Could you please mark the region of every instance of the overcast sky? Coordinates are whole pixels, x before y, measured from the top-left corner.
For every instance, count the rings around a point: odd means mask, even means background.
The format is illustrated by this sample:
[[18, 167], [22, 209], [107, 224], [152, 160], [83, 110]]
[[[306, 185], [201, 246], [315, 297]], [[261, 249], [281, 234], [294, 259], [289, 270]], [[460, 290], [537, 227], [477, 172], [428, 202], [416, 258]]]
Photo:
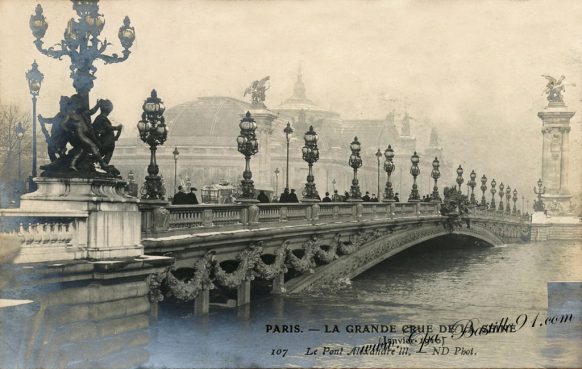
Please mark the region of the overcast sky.
[[[298, 66], [302, 66], [308, 97], [323, 107], [339, 112], [343, 118], [382, 118], [393, 108], [402, 113], [405, 106], [417, 120], [412, 129], [424, 147], [429, 135], [421, 130], [432, 125], [438, 126], [449, 158], [501, 176], [524, 172], [528, 183], [540, 173], [541, 124], [536, 114], [547, 103], [542, 93], [546, 82], [541, 74], [564, 75], [579, 87], [567, 87], [566, 103], [579, 113], [573, 118], [572, 145], [574, 157], [580, 154], [582, 27], [582, 1], [313, 1], [148, 1], [102, 0], [99, 8], [107, 21], [102, 36], [112, 43], [111, 52], [121, 52], [117, 31], [125, 15], [129, 15], [138, 35], [129, 60], [120, 64], [105, 65], [98, 60], [95, 86], [90, 98], [107, 97], [115, 104], [113, 118], [133, 128], [141, 115], [141, 104], [154, 87], [168, 107], [203, 96], [220, 95], [241, 98], [245, 88], [254, 79], [271, 75], [271, 87], [267, 94], [267, 106], [275, 107], [291, 94]], [[36, 58], [45, 77], [38, 105], [41, 114], [55, 114], [60, 94], [73, 94], [68, 61], [49, 59], [35, 50], [28, 22], [37, 2], [24, 0], [0, 0], [0, 96], [4, 102], [29, 107], [30, 99], [24, 73]], [[44, 42], [48, 47], [60, 41], [68, 19], [75, 16], [70, 1], [41, 1], [49, 26]]]

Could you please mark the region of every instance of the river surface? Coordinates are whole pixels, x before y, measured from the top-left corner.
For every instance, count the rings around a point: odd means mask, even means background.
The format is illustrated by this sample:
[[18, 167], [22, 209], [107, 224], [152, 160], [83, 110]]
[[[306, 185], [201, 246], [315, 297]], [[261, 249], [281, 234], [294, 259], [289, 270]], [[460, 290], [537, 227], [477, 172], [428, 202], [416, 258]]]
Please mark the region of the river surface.
[[[582, 367], [582, 298], [579, 285], [576, 294], [551, 302], [548, 309], [548, 281], [582, 281], [582, 245], [578, 242], [553, 242], [530, 244], [510, 244], [499, 247], [479, 246], [465, 240], [442, 239], [411, 248], [365, 272], [343, 288], [312, 295], [276, 297], [268, 295], [254, 296], [251, 306], [246, 308], [228, 309], [212, 306], [210, 315], [205, 318], [192, 317], [190, 305], [162, 305], [158, 323], [150, 327], [149, 360], [147, 367], [456, 367]], [[400, 339], [411, 336], [401, 332], [405, 325], [425, 326], [432, 325], [434, 332], [412, 337], [418, 339], [422, 336], [437, 340], [420, 347], [419, 343], [394, 344], [392, 354], [374, 355], [348, 355], [354, 348], [391, 338]], [[505, 317], [504, 326], [515, 324], [517, 332], [483, 334], [470, 336], [470, 328], [463, 337], [460, 330], [471, 318], [477, 332], [482, 325], [499, 322]], [[396, 333], [346, 333], [351, 325], [394, 324]], [[266, 333], [266, 325], [299, 325], [300, 333]], [[438, 334], [440, 325], [452, 325], [461, 320], [453, 332]], [[331, 331], [336, 325], [341, 333], [324, 333], [326, 324]], [[570, 315], [573, 319], [560, 322], [560, 317]], [[553, 323], [544, 321], [548, 315], [556, 318]], [[329, 355], [329, 349], [335, 349], [336, 355]], [[317, 354], [305, 355], [309, 347], [309, 353], [317, 350]]]

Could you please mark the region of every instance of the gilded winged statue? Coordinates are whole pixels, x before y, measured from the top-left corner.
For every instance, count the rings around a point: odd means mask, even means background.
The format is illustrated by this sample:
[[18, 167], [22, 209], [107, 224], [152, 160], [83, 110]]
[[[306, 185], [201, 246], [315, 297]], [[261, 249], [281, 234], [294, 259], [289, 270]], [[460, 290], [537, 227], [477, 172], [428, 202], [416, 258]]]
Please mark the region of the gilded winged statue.
[[266, 97], [265, 93], [269, 86], [269, 81], [270, 77], [268, 76], [262, 79], [254, 81], [245, 91], [243, 97], [250, 93], [253, 104], [260, 104], [264, 102]]
[[565, 76], [561, 75], [559, 79], [553, 77], [548, 75], [542, 75], [542, 77], [546, 78], [548, 82], [545, 89], [543, 93], [547, 95], [547, 100], [551, 103], [563, 103], [563, 92], [565, 92], [565, 86], [567, 85], [576, 86], [572, 83], [568, 84], [564, 83]]

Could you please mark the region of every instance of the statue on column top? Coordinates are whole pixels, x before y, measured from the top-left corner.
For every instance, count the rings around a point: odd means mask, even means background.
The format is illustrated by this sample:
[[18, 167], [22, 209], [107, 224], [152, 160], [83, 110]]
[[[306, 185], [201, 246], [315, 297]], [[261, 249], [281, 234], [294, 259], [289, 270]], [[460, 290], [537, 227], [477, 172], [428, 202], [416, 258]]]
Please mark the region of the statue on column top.
[[250, 93], [252, 104], [263, 104], [266, 97], [265, 93], [269, 88], [269, 83], [270, 75], [260, 80], [255, 80], [245, 91], [243, 97]]
[[564, 103], [563, 98], [563, 92], [565, 92], [565, 86], [567, 85], [576, 86], [572, 83], [569, 84], [563, 83], [565, 76], [561, 75], [559, 79], [553, 77], [548, 75], [541, 75], [548, 80], [548, 82], [545, 89], [543, 93], [547, 95], [547, 99], [550, 103], [554, 103], [562, 104]]

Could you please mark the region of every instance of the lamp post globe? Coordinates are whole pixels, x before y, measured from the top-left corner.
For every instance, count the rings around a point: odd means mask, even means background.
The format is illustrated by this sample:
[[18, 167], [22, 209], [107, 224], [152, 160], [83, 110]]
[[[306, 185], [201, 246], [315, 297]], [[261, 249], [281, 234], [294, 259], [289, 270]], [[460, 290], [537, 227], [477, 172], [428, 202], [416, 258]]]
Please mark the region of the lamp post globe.
[[362, 165], [362, 160], [360, 154], [361, 149], [361, 145], [356, 136], [350, 145], [351, 154], [348, 162], [349, 166], [353, 169], [354, 175], [352, 180], [351, 191], [350, 196], [348, 200], [353, 202], [358, 201], [362, 201], [358, 178], [357, 177], [357, 171]]
[[481, 179], [481, 186], [480, 188], [482, 192], [482, 197], [481, 201], [480, 206], [484, 208], [487, 208], [487, 202], [485, 197], [485, 193], [487, 189], [487, 184], [486, 186], [487, 180], [487, 178], [484, 174]]
[[32, 127], [32, 166], [31, 175], [28, 179], [28, 191], [32, 192], [36, 191], [37, 187], [36, 183], [32, 180], [37, 176], [37, 140], [36, 133], [37, 117], [36, 110], [37, 98], [39, 94], [44, 76], [38, 68], [38, 65], [35, 60], [32, 64], [31, 69], [27, 71], [25, 75], [29, 86], [29, 92], [32, 98], [32, 120], [33, 118]]
[[174, 177], [174, 194], [177, 193], [177, 165], [180, 153], [177, 147], [174, 148], [173, 152], [172, 152], [175, 164]]
[[275, 173], [276, 181], [275, 192], [275, 196], [279, 196], [278, 187], [279, 177], [280, 171], [278, 167], [277, 167], [274, 172]]
[[511, 188], [508, 184], [505, 194], [506, 200], [506, 213], [511, 214], [511, 209], [510, 202], [512, 193]]
[[385, 159], [384, 169], [387, 174], [387, 179], [385, 187], [384, 196], [384, 202], [393, 202], [395, 201], [392, 183], [391, 182], [391, 175], [395, 169], [395, 165], [393, 161], [395, 154], [390, 144], [384, 152]]
[[512, 199], [514, 204], [513, 205], [512, 213], [513, 215], [517, 215], [518, 213], [517, 206], [516, 208], [516, 203], [518, 200], [518, 193], [517, 189], [514, 189], [513, 191], [513, 195]]
[[21, 193], [22, 191], [23, 186], [22, 177], [22, 159], [21, 161], [22, 153], [22, 141], [24, 137], [25, 131], [24, 127], [23, 127], [21, 122], [18, 122], [18, 123], [15, 129], [17, 141], [18, 143], [18, 192]]
[[463, 176], [462, 178], [464, 171], [460, 164], [456, 171], [457, 175], [456, 182], [458, 186], [458, 192], [462, 194], [462, 190], [461, 185], [462, 185], [464, 181]]
[[302, 202], [319, 202], [320, 198], [316, 189], [312, 168], [314, 163], [318, 161], [319, 157], [319, 152], [317, 144], [318, 140], [318, 134], [314, 131], [313, 126], [310, 126], [308, 131], [305, 133], [304, 138], [305, 144], [303, 148], [302, 147], [303, 160], [308, 163], [308, 170], [307, 181], [304, 188]]
[[434, 182], [433, 191], [431, 197], [431, 201], [436, 202], [441, 202], [442, 200], [439, 193], [438, 186], [438, 180], [440, 177], [440, 163], [437, 157], [436, 156], [432, 163], [432, 167], [431, 176], [433, 178]]
[[48, 25], [44, 16], [42, 6], [38, 4], [35, 9], [35, 13], [30, 17], [29, 24], [32, 34], [35, 39], [34, 44], [39, 52], [49, 57], [60, 60], [67, 55], [70, 59], [70, 67], [73, 86], [81, 99], [81, 105], [88, 110], [89, 104], [89, 93], [94, 85], [96, 67], [92, 64], [97, 60], [101, 60], [107, 64], [123, 62], [128, 59], [131, 52], [129, 51], [135, 39], [135, 30], [130, 24], [130, 19], [126, 16], [118, 32], [118, 37], [123, 48], [121, 56], [115, 53], [109, 55], [105, 54], [110, 43], [99, 38], [105, 24], [105, 20], [99, 12], [98, 0], [73, 0], [73, 8], [77, 14], [78, 19], [70, 18], [64, 33], [64, 39], [49, 48], [43, 48], [43, 41]]
[[476, 201], [474, 193], [474, 189], [477, 184], [476, 179], [477, 176], [474, 170], [472, 170], [470, 174], [470, 180], [468, 183], [471, 189], [470, 202], [470, 204], [474, 206], [477, 205], [477, 201]]
[[495, 190], [496, 184], [496, 183], [495, 179], [492, 179], [491, 184], [490, 182], [491, 186], [490, 193], [491, 191], [491, 198], [490, 209], [494, 210], [496, 209], [495, 198], [496, 188]]
[[375, 155], [377, 158], [377, 188], [378, 198], [380, 198], [381, 191], [380, 180], [380, 169], [381, 159], [383, 156], [383, 154], [379, 147], [377, 151], [375, 154]]
[[256, 137], [256, 131], [257, 125], [250, 112], [248, 111], [239, 123], [240, 133], [236, 141], [238, 150], [245, 158], [245, 168], [241, 182], [242, 193], [237, 200], [238, 202], [245, 203], [254, 203], [259, 202], [255, 197], [254, 183], [252, 179], [252, 173], [250, 167], [250, 163], [251, 157], [257, 153], [259, 149], [258, 141]]
[[158, 98], [155, 88], [144, 102], [142, 106], [143, 111], [141, 120], [137, 124], [140, 139], [150, 147], [150, 162], [147, 169], [148, 174], [145, 178], [145, 183], [141, 190], [142, 199], [147, 200], [163, 200], [165, 195], [165, 190], [159, 173], [159, 169], [156, 159], [156, 154], [157, 146], [163, 145], [167, 138], [168, 131], [163, 114], [165, 110], [162, 100]]
[[418, 191], [418, 187], [416, 181], [417, 176], [420, 174], [420, 169], [418, 165], [419, 163], [419, 157], [416, 151], [415, 151], [411, 157], [411, 161], [412, 165], [411, 166], [410, 173], [413, 177], [413, 182], [411, 191], [410, 195], [408, 199], [408, 202], [418, 202], [420, 201], [420, 197]]
[[504, 210], [503, 199], [505, 194], [504, 191], [505, 186], [504, 185], [502, 181], [499, 186], [499, 191], [498, 196], [499, 194], [500, 200], [498, 210], [502, 211]]
[[289, 153], [290, 139], [290, 135], [295, 131], [289, 122], [287, 122], [286, 126], [283, 131], [285, 135], [286, 139], [286, 177], [285, 188], [289, 188]]

